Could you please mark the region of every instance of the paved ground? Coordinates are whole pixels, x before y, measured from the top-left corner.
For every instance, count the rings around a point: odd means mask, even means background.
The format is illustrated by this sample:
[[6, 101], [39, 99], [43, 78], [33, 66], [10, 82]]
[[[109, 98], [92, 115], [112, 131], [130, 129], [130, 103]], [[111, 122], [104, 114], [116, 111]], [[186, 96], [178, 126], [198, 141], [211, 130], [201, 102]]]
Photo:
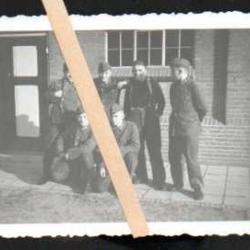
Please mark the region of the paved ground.
[[[149, 199], [168, 199], [173, 202], [178, 201], [188, 203], [198, 203], [205, 206], [230, 207], [235, 207], [239, 208], [250, 209], [250, 172], [248, 168], [238, 167], [214, 166], [201, 166], [205, 184], [204, 192], [205, 192], [204, 200], [200, 201], [193, 201], [192, 194], [187, 177], [187, 172], [185, 175], [185, 185], [184, 192], [173, 192], [175, 193], [167, 192], [161, 192], [148, 188], [146, 193], [144, 194], [145, 198]], [[167, 182], [171, 183], [171, 179], [169, 167], [167, 169]]]
[[[232, 207], [250, 211], [250, 169], [241, 167], [211, 166], [202, 166], [202, 171], [205, 183], [205, 198], [201, 201], [196, 201], [193, 199], [191, 190], [187, 178], [187, 174], [185, 174], [185, 188], [183, 192], [165, 192], [157, 191], [146, 185], [136, 185], [136, 190], [141, 200], [154, 201], [175, 202], [201, 205], [202, 206], [209, 206], [221, 208], [228, 207]], [[42, 186], [35, 185], [40, 177], [42, 168], [41, 165], [40, 157], [38, 156], [27, 157], [27, 155], [20, 155], [15, 157], [2, 154], [0, 156], [0, 189], [9, 188], [25, 188], [42, 190], [48, 192], [72, 192], [70, 187], [50, 182]], [[167, 176], [166, 181], [170, 186], [172, 182], [168, 165], [166, 165]]]

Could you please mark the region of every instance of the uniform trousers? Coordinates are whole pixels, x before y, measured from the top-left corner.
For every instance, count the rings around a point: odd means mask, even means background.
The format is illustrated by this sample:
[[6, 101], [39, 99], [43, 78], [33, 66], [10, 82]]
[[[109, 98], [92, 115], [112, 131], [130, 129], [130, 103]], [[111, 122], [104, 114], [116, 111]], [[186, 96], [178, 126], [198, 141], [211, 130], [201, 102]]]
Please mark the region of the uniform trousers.
[[140, 137], [141, 147], [139, 152], [138, 163], [137, 171], [136, 171], [139, 181], [147, 183], [148, 177], [146, 166], [145, 151], [145, 141], [147, 146], [151, 165], [153, 177], [153, 185], [157, 187], [162, 187], [165, 182], [165, 171], [162, 157], [161, 148], [161, 134], [159, 118], [153, 111], [150, 110], [145, 113], [145, 122], [141, 132]]
[[82, 191], [85, 191], [86, 188], [89, 184], [94, 190], [94, 179], [96, 175], [96, 170], [94, 158], [93, 153], [92, 151], [85, 151], [87, 152], [82, 152], [82, 154], [77, 158], [73, 160], [69, 160], [68, 162], [70, 166], [71, 171], [70, 172], [69, 181], [72, 186], [78, 188]]
[[[134, 177], [134, 173], [135, 173], [138, 161], [138, 154], [134, 152], [129, 152], [123, 156], [123, 158], [127, 167], [127, 169], [131, 177]], [[97, 181], [97, 191], [100, 192], [104, 192], [110, 189], [110, 187], [112, 187], [110, 178], [108, 175], [107, 171], [106, 170], [106, 175], [105, 177], [101, 177], [99, 174]], [[98, 170], [100, 171], [101, 168], [105, 168], [106, 169], [103, 161], [100, 161], [98, 165]]]
[[199, 142], [199, 133], [194, 134], [178, 135], [173, 136], [169, 136], [169, 160], [171, 167], [171, 173], [175, 188], [181, 189], [183, 186], [183, 155], [185, 159], [187, 164], [187, 170], [190, 184], [193, 189], [199, 188], [203, 188], [203, 180], [200, 167], [198, 160]]

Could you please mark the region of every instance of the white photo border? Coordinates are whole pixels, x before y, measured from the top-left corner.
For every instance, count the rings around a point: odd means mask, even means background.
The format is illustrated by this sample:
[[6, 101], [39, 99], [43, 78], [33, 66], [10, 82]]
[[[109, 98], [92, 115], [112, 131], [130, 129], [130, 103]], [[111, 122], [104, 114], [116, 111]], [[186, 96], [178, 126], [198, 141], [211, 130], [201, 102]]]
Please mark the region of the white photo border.
[[[187, 14], [149, 14], [141, 16], [137, 15], [131, 15], [113, 16], [104, 14], [93, 16], [88, 16], [72, 15], [70, 16], [74, 29], [78, 31], [83, 30], [121, 30], [125, 29], [150, 30], [175, 29], [250, 29], [250, 14], [246, 14], [234, 11], [235, 12], [218, 13], [206, 12], [199, 14], [195, 14], [191, 13]], [[61, 223], [45, 224], [41, 223], [27, 224], [0, 224], [0, 235], [7, 238], [14, 237], [22, 237], [29, 236], [33, 237], [52, 236], [52, 237], [59, 236], [97, 236], [102, 234], [116, 236], [131, 234], [127, 222], [117, 223], [117, 222], [111, 223]], [[246, 234], [250, 234], [250, 221], [222, 221], [202, 222], [149, 222], [150, 235], [156, 235], [175, 236], [184, 234], [188, 234], [193, 236], [216, 235], [224, 236], [232, 234], [242, 235]], [[48, 20], [46, 16], [21, 16], [9, 17], [4, 16], [0, 17], [0, 32], [43, 32], [52, 30]]]

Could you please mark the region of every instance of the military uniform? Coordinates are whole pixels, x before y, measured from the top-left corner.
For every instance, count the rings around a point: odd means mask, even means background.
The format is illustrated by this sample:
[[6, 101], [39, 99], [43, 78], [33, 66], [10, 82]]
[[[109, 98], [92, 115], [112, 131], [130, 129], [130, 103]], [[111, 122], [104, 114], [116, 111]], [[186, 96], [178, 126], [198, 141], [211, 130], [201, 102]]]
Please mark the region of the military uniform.
[[118, 144], [122, 155], [124, 157], [129, 173], [133, 176], [135, 175], [135, 171], [137, 166], [137, 163], [138, 153], [140, 149], [140, 142], [138, 129], [134, 123], [129, 121], [124, 120], [122, 128], [120, 129], [117, 127], [113, 127], [113, 131]]
[[[74, 85], [65, 78], [52, 82], [47, 93], [47, 97], [49, 102], [49, 108], [50, 126], [49, 141], [53, 141], [56, 135], [68, 125], [70, 124], [72, 120], [75, 120], [75, 116], [77, 111], [81, 105], [80, 106], [80, 101], [76, 92]], [[55, 96], [55, 92], [60, 90], [62, 91], [62, 96], [60, 97]]]
[[[187, 164], [189, 181], [192, 188], [201, 190], [203, 185], [203, 180], [198, 160], [199, 138], [201, 128], [200, 124], [207, 112], [207, 110], [203, 99], [201, 96], [198, 85], [194, 83], [193, 79], [188, 79], [185, 83], [175, 82], [170, 86], [170, 101], [172, 108], [172, 112], [169, 121], [169, 160], [171, 167], [171, 174], [176, 188], [180, 190], [183, 186], [183, 180], [182, 157], [184, 154]], [[181, 58], [177, 62], [182, 63]]]
[[128, 83], [126, 87], [124, 106], [125, 113], [128, 119], [134, 121], [137, 125], [140, 132], [140, 143], [141, 147], [139, 153], [138, 165], [137, 170], [137, 176], [139, 180], [144, 183], [148, 183], [148, 177], [146, 168], [145, 155], [145, 151], [144, 142], [146, 141], [150, 158], [152, 168], [153, 176], [153, 183], [155, 187], [160, 188], [164, 185], [165, 181], [165, 171], [162, 158], [161, 149], [161, 135], [160, 124], [159, 119], [163, 112], [165, 104], [164, 96], [160, 87], [158, 83], [154, 81], [150, 78], [148, 78], [143, 81], [137, 81], [132, 78]]
[[[140, 141], [138, 129], [136, 125], [133, 122], [124, 120], [123, 124], [121, 129], [117, 127], [113, 126], [113, 131], [120, 150], [132, 180], [134, 180], [135, 176], [135, 173], [138, 162], [138, 153], [140, 149]], [[99, 188], [99, 191], [104, 191], [108, 188], [110, 184], [110, 180], [109, 177], [106, 177], [105, 184], [105, 186]], [[100, 155], [98, 167], [101, 168], [105, 168], [105, 165]], [[100, 190], [103, 189], [105, 190]]]
[[45, 175], [47, 179], [51, 179], [51, 164], [54, 157], [62, 157], [66, 159], [70, 167], [70, 174], [68, 179], [72, 184], [74, 186], [79, 186], [83, 192], [88, 183], [93, 184], [92, 181], [94, 180], [96, 173], [94, 154], [96, 146], [95, 140], [91, 132], [90, 127], [82, 128], [78, 125], [73, 123], [62, 132], [62, 133], [57, 136], [55, 140], [51, 145], [50, 149], [47, 156], [47, 164], [45, 170]]

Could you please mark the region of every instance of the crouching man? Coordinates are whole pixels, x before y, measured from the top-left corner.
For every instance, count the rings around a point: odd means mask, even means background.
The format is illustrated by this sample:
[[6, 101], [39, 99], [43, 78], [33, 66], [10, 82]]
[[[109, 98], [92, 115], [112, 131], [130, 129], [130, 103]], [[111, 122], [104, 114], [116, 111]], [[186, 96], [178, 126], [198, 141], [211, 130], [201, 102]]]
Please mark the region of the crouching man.
[[[67, 180], [73, 187], [76, 191], [83, 193], [85, 190], [88, 184], [92, 185], [96, 174], [96, 168], [94, 158], [94, 154], [96, 147], [96, 143], [91, 131], [88, 120], [86, 114], [81, 109], [76, 115], [76, 122], [72, 122], [71, 126], [67, 127], [56, 139], [50, 152], [51, 159], [47, 160], [48, 166], [43, 166], [48, 170], [44, 172], [47, 173], [47, 177], [55, 181], [63, 181]], [[57, 163], [57, 168], [54, 164], [54, 159], [57, 159], [59, 157], [61, 160], [61, 165]], [[69, 168], [69, 172], [64, 168], [62, 168], [63, 162], [68, 164]], [[60, 174], [60, 171], [68, 172], [68, 174]]]
[[194, 191], [194, 199], [203, 199], [203, 180], [198, 159], [199, 139], [202, 121], [207, 112], [206, 107], [204, 103], [204, 99], [201, 95], [198, 85], [192, 80], [192, 68], [190, 62], [185, 59], [177, 58], [173, 60], [172, 65], [173, 83], [170, 88], [170, 101], [172, 108], [172, 112], [170, 116], [169, 127], [169, 160], [171, 167], [171, 173], [174, 183], [175, 189], [179, 190], [183, 188], [183, 179], [182, 156], [184, 156], [186, 160], [189, 180], [190, 184]]
[[[111, 108], [112, 124], [113, 132], [126, 165], [129, 173], [133, 182], [135, 182], [136, 175], [135, 173], [138, 162], [138, 153], [140, 149], [140, 141], [138, 129], [136, 125], [133, 122], [125, 120], [125, 116], [124, 112], [122, 108], [119, 104], [114, 104]], [[99, 191], [104, 191], [109, 188], [110, 182], [109, 178], [107, 175], [105, 166], [103, 161], [99, 161], [99, 167], [101, 178], [105, 179], [106, 185], [99, 185]]]

